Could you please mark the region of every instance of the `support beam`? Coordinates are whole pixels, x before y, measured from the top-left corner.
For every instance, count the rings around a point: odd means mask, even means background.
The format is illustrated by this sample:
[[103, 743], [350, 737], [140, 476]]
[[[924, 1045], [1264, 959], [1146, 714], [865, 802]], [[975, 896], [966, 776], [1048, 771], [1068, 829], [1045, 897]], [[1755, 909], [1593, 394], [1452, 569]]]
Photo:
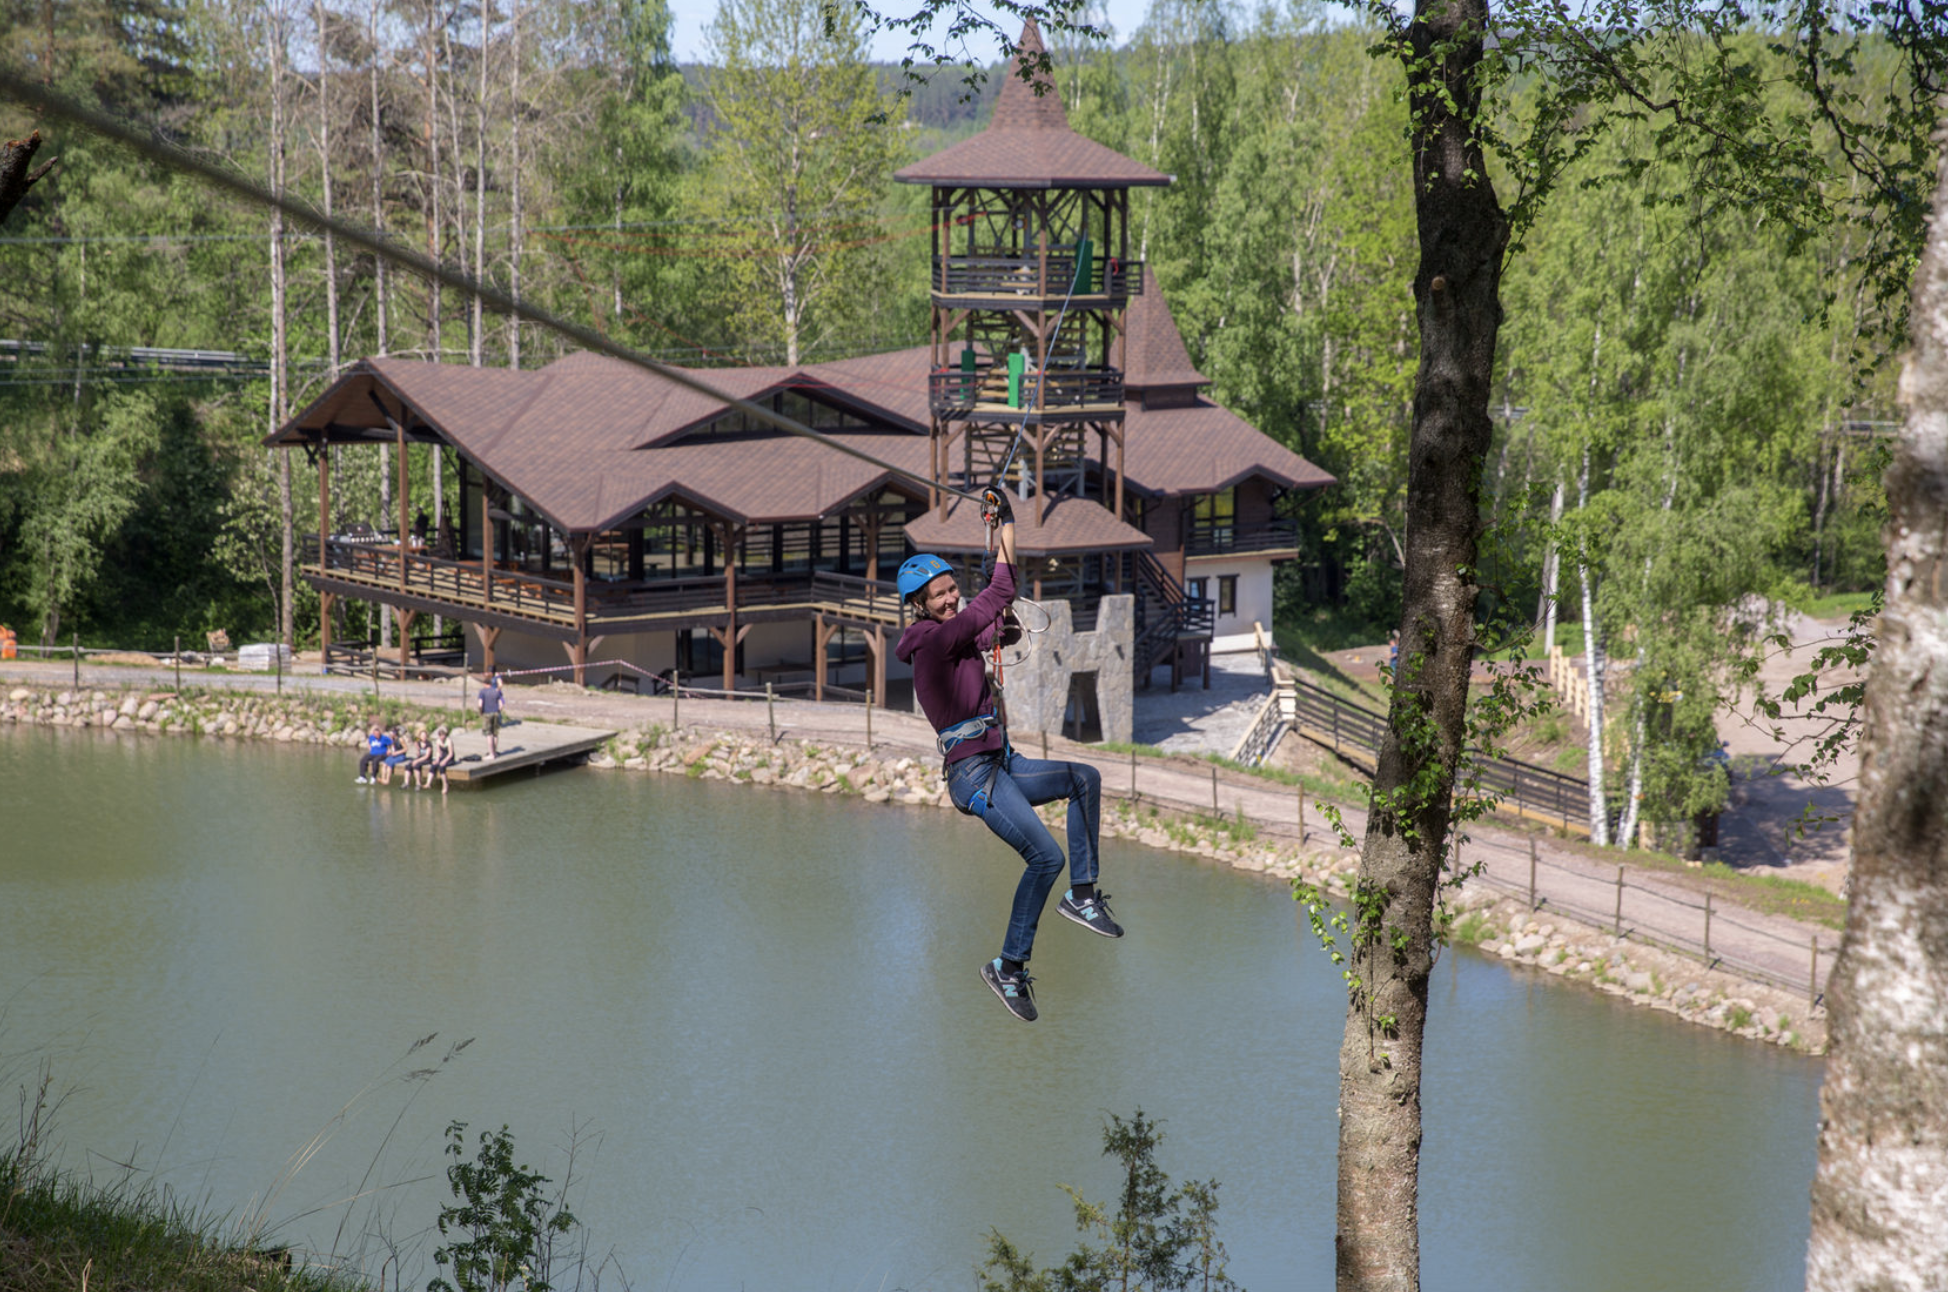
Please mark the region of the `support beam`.
[[478, 623], [468, 623], [482, 646], [482, 671], [491, 675], [495, 670], [495, 648], [502, 629], [497, 626], [489, 626]]
[[814, 696], [815, 702], [822, 702], [824, 689], [828, 681], [829, 672], [828, 653], [829, 643], [833, 634], [838, 631], [838, 624], [828, 624], [822, 611], [814, 619], [814, 653], [815, 669]]
[[328, 592], [320, 592], [320, 642], [321, 656], [328, 662], [329, 651], [332, 644], [332, 618], [337, 598], [336, 594]]
[[393, 612], [397, 619], [399, 635], [398, 648], [402, 679], [411, 662], [411, 649], [410, 632], [419, 612], [415, 610], [394, 606]]
[[874, 627], [866, 638], [871, 664], [869, 685], [874, 704], [883, 711], [886, 706], [886, 671], [887, 643], [884, 628]]
[[[319, 570], [322, 575], [328, 565], [330, 522], [330, 472], [331, 444], [321, 434], [318, 455], [319, 487], [318, 554]], [[329, 651], [331, 631], [331, 597], [321, 597], [320, 639], [321, 654]]]
[[408, 493], [409, 484], [406, 435], [403, 421], [394, 420], [397, 460], [397, 475], [399, 578], [401, 590], [408, 588], [408, 570], [410, 551], [408, 538], [410, 503]]
[[491, 492], [487, 475], [483, 470], [480, 474], [480, 509], [482, 554], [481, 563], [483, 603], [492, 605], [493, 544], [494, 530], [490, 514]]
[[751, 624], [738, 625], [733, 615], [723, 628], [711, 627], [707, 629], [723, 649], [723, 688], [726, 692], [735, 690], [735, 668], [736, 650], [750, 630]]
[[573, 563], [574, 613], [577, 638], [571, 649], [571, 661], [574, 666], [574, 679], [577, 686], [585, 685], [585, 672], [588, 636], [587, 631], [587, 559], [592, 541], [592, 535], [584, 534], [570, 538], [570, 550]]

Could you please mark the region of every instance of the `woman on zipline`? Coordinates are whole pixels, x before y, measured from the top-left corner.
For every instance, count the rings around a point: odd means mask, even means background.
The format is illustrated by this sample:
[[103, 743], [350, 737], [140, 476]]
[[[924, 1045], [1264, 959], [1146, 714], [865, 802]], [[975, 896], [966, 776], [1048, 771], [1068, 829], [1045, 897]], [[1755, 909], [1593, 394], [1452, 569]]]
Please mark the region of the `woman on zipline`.
[[992, 487], [983, 493], [982, 519], [997, 536], [993, 581], [964, 608], [951, 567], [937, 555], [918, 555], [902, 564], [897, 587], [916, 615], [896, 646], [896, 657], [913, 665], [915, 690], [922, 709], [937, 732], [950, 798], [960, 812], [981, 818], [991, 831], [1021, 854], [1027, 867], [1017, 888], [1000, 956], [981, 966], [982, 978], [1016, 1018], [1033, 1022], [1038, 1015], [1026, 967], [1041, 913], [1064, 864], [1063, 854], [1033, 807], [1067, 797], [1068, 864], [1071, 885], [1057, 906], [1062, 915], [1099, 935], [1117, 939], [1123, 933], [1097, 887], [1101, 775], [1084, 764], [1024, 758], [1009, 745], [1000, 696], [986, 674], [982, 652], [995, 646], [1005, 630], [1004, 614], [1015, 598], [1015, 530], [1006, 492]]

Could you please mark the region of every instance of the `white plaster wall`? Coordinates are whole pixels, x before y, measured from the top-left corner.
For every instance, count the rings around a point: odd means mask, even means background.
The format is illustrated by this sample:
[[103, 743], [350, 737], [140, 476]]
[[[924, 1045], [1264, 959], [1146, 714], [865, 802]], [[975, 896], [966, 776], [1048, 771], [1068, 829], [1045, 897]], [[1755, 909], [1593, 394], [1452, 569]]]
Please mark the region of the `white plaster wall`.
[[1186, 578], [1205, 578], [1209, 596], [1215, 603], [1219, 576], [1238, 575], [1236, 614], [1218, 616], [1215, 624], [1213, 650], [1217, 653], [1253, 649], [1255, 641], [1252, 627], [1255, 621], [1271, 631], [1273, 610], [1273, 562], [1269, 557], [1242, 555], [1220, 555], [1187, 558]]

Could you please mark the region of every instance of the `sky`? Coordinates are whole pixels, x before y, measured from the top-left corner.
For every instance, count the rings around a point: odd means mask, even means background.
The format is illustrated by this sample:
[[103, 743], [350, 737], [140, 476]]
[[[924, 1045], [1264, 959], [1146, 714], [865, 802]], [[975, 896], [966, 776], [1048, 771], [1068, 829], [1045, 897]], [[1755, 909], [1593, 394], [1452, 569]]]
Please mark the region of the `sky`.
[[[703, 61], [705, 57], [704, 31], [717, 10], [716, 0], [673, 0], [672, 9], [675, 21], [674, 50], [679, 62]], [[1089, 8], [1106, 13], [1117, 42], [1125, 41], [1140, 24], [1148, 5], [1146, 0], [1097, 0]], [[873, 55], [876, 60], [897, 61], [906, 51], [906, 39], [902, 33], [880, 33], [874, 40]], [[991, 42], [969, 46], [967, 53], [976, 63], [987, 64], [999, 57], [999, 47]], [[1009, 29], [1017, 21], [987, 6], [981, 7]], [[896, 0], [878, 0], [881, 6], [892, 12], [900, 12], [904, 7]]]

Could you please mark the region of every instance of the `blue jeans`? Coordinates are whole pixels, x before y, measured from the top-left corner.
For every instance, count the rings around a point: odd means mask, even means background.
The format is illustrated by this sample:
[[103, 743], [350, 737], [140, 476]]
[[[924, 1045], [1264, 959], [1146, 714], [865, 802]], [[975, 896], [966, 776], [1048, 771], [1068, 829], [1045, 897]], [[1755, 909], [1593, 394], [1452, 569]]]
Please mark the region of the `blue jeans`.
[[1015, 893], [1002, 955], [1006, 960], [1028, 961], [1042, 909], [1064, 866], [1064, 856], [1033, 806], [1067, 797], [1068, 866], [1072, 885], [1094, 883], [1097, 877], [1101, 776], [1094, 768], [1079, 763], [1025, 758], [1010, 748], [1006, 753], [981, 754], [950, 764], [946, 776], [950, 797], [958, 809], [980, 816], [991, 831], [1023, 856], [1027, 866]]

